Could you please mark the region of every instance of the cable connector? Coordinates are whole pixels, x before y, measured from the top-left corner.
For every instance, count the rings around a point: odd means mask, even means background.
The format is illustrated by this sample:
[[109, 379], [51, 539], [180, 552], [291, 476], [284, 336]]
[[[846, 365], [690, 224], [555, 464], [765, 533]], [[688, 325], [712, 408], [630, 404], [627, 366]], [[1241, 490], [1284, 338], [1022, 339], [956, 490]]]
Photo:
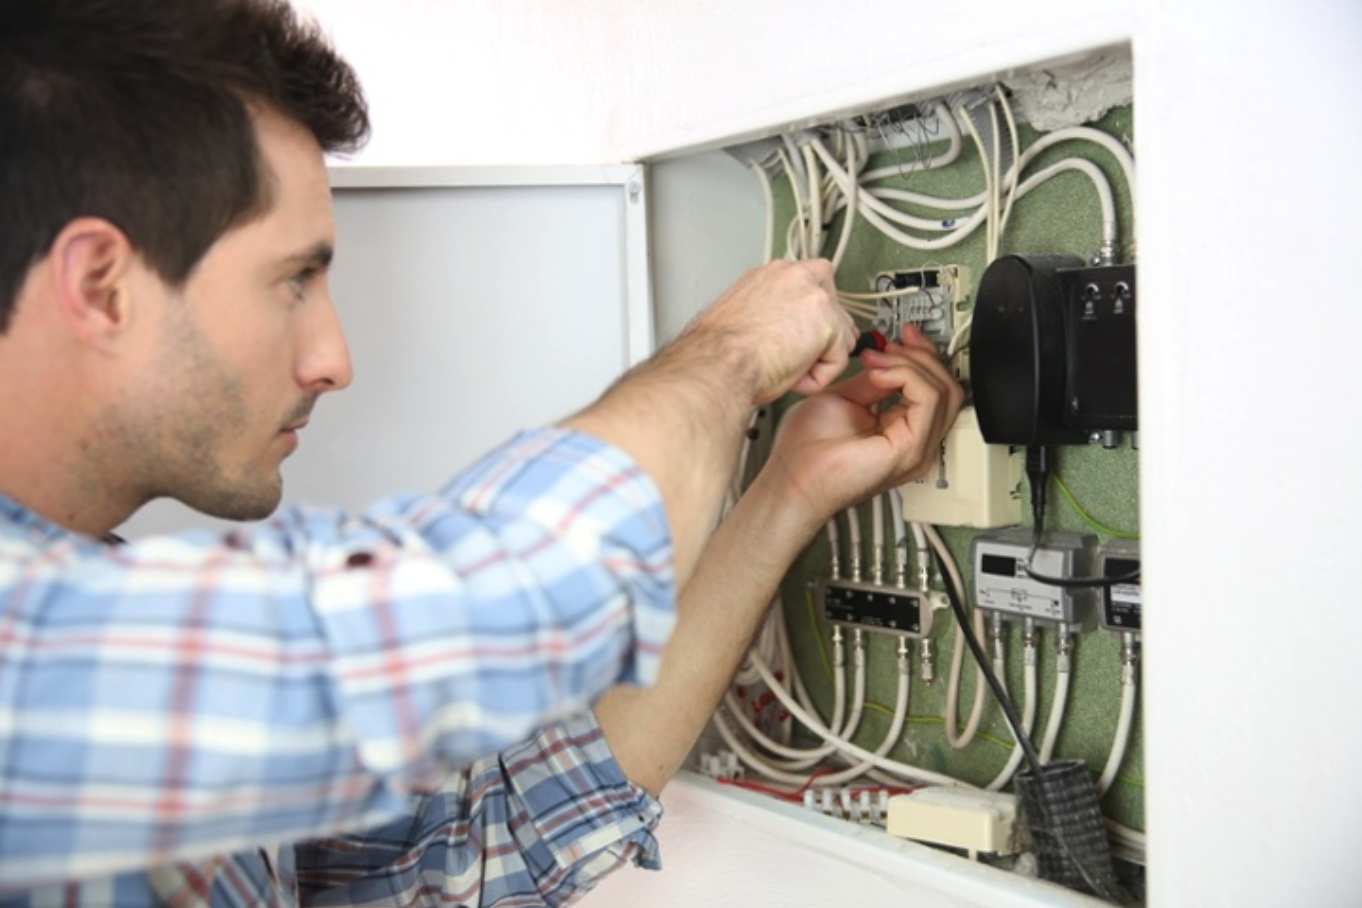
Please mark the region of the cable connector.
[[1049, 448], [1044, 445], [1028, 445], [1025, 454], [1025, 470], [1029, 483], [1033, 528], [1033, 539], [1039, 542], [1044, 530], [1047, 488], [1050, 471], [1050, 459]]

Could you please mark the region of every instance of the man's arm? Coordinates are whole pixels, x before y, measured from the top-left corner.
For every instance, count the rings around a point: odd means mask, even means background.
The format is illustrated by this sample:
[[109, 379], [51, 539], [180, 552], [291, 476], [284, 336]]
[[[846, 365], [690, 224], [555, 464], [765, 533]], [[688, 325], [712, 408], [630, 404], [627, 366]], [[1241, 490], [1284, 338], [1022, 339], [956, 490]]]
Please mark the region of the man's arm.
[[749, 272], [689, 325], [682, 335], [649, 360], [629, 372], [592, 406], [565, 421], [565, 425], [605, 440], [630, 455], [659, 488], [674, 541], [676, 582], [685, 583], [719, 514], [722, 496], [736, 461], [743, 430], [752, 407], [774, 400], [790, 389], [809, 394], [829, 384], [844, 368], [855, 339], [852, 321], [837, 305], [830, 264], [825, 261], [775, 262]]
[[[676, 627], [664, 651], [658, 682], [649, 688], [615, 687], [598, 703], [595, 712], [617, 761], [633, 782], [656, 796], [679, 768], [722, 697], [791, 562], [831, 516], [852, 503], [922, 475], [932, 462], [960, 406], [962, 394], [929, 343], [914, 333], [889, 351], [863, 353], [864, 372], [799, 404], [784, 419], [770, 460], [705, 548], [696, 572], [682, 591]], [[901, 401], [881, 411], [881, 403], [897, 392]]]

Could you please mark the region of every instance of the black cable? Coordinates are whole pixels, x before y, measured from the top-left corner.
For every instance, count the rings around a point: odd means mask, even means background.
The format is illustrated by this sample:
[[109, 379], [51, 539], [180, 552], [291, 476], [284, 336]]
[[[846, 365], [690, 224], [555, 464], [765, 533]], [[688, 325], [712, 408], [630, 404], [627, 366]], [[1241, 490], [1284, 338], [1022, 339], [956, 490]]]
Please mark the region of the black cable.
[[1000, 705], [1007, 721], [1032, 770], [1039, 774], [1042, 767], [1041, 761], [1025, 730], [1013, 703], [992, 669], [991, 664], [979, 641], [974, 634], [962, 604], [962, 591], [957, 590], [942, 562], [941, 554], [933, 550], [934, 557], [959, 628], [958, 632], [962, 634]]
[[1058, 588], [1075, 589], [1107, 588], [1117, 585], [1137, 582], [1141, 575], [1140, 569], [1119, 575], [1104, 577], [1062, 578], [1041, 574], [1032, 570], [1031, 565], [1042, 538], [1046, 508], [1046, 493], [1050, 471], [1048, 446], [1032, 445], [1027, 447], [1025, 457], [1025, 468], [1030, 489], [1033, 530], [1031, 548], [1023, 568], [1027, 577], [1041, 583]]
[[1142, 572], [1138, 569], [1124, 574], [1107, 577], [1075, 578], [1059, 578], [1037, 573], [1030, 569], [1028, 560], [1028, 566], [1024, 569], [1028, 577], [1040, 583], [1060, 588], [1108, 588], [1116, 585], [1139, 582]]

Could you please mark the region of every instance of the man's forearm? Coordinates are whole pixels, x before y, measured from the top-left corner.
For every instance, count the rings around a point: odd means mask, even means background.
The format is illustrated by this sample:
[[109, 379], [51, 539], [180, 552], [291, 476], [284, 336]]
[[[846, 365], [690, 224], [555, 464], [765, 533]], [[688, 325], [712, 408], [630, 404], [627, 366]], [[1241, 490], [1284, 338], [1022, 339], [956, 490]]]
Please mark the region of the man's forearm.
[[755, 387], [735, 355], [722, 349], [708, 349], [695, 339], [685, 336], [626, 375], [590, 408], [566, 420], [565, 426], [593, 435], [627, 452], [656, 484], [662, 497], [672, 533], [677, 584], [685, 584], [718, 517], [723, 495], [734, 470]]
[[658, 682], [650, 688], [615, 687], [597, 704], [596, 714], [616, 759], [631, 780], [656, 796], [680, 767], [723, 696], [789, 566], [819, 527], [773, 490], [763, 489], [759, 478], [712, 537], [689, 584], [682, 589], [676, 628], [664, 651]]

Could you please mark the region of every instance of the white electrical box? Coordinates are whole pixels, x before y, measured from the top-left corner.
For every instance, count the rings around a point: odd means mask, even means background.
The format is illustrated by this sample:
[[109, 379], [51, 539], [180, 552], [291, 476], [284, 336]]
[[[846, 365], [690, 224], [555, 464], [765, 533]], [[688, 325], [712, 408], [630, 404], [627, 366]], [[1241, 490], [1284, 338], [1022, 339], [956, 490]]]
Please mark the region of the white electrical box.
[[1017, 816], [1017, 796], [1008, 793], [933, 786], [890, 797], [885, 830], [891, 835], [966, 850], [971, 853], [1013, 854], [1017, 851], [1015, 831]]
[[944, 526], [989, 529], [1018, 525], [1021, 521], [1022, 498], [1020, 489], [1024, 454], [1020, 449], [984, 443], [974, 407], [963, 407], [943, 443], [938, 460], [924, 477], [900, 487], [905, 518], [912, 521]]
[[1066, 623], [1078, 631], [1091, 626], [1095, 591], [1091, 588], [1070, 588], [1047, 583], [1036, 576], [1058, 579], [1090, 578], [1096, 537], [1072, 533], [1054, 532], [1046, 534], [1032, 555], [1031, 530], [1005, 530], [974, 537], [971, 548], [975, 606], [979, 608], [1050, 624]]

